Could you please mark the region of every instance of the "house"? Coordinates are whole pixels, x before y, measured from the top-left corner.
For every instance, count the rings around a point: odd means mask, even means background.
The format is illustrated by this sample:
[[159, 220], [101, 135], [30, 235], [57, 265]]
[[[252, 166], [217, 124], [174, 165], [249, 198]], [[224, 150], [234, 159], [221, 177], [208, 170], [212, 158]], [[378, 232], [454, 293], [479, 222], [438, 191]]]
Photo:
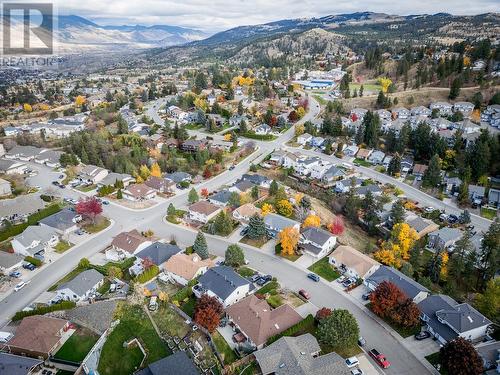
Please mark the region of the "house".
[[372, 275], [380, 266], [378, 262], [366, 255], [349, 246], [340, 245], [329, 256], [329, 263], [334, 266], [349, 277], [353, 277], [357, 279], [365, 279]]
[[29, 356], [37, 358], [41, 357], [45, 359], [55, 354], [69, 337], [73, 331], [69, 330], [69, 322], [66, 320], [40, 315], [32, 315], [24, 318], [16, 330], [14, 337], [7, 343], [7, 349], [10, 353], [23, 356]]
[[0, 272], [7, 276], [11, 272], [21, 267], [25, 256], [18, 254], [14, 253], [14, 254], [4, 251], [0, 251]]
[[301, 145], [305, 145], [312, 141], [313, 137], [312, 135], [308, 133], [306, 133], [299, 135], [297, 138], [297, 143]]
[[47, 247], [53, 247], [58, 243], [59, 237], [56, 231], [52, 228], [45, 226], [28, 226], [22, 233], [14, 237], [11, 243], [15, 253], [25, 256], [38, 256], [43, 257], [44, 254]]
[[152, 263], [156, 265], [161, 269], [162, 269], [164, 263], [168, 261], [172, 256], [181, 252], [182, 250], [176, 245], [156, 241], [140, 251], [136, 253], [136, 257], [141, 260], [149, 259]]
[[298, 231], [300, 228], [300, 224], [298, 222], [275, 213], [270, 213], [264, 216], [264, 221], [268, 234], [274, 237], [284, 229], [290, 227], [294, 228]]
[[430, 233], [435, 231], [439, 229], [439, 225], [430, 220], [417, 215], [414, 215], [407, 217], [406, 222], [411, 228], [415, 230], [417, 234], [419, 239]]
[[205, 273], [207, 270], [215, 265], [214, 261], [209, 258], [204, 260], [200, 258], [200, 256], [195, 253], [190, 254], [178, 253], [171, 256], [162, 266], [164, 273], [171, 279], [175, 281], [175, 282], [184, 286], [188, 284], [189, 281]]
[[185, 141], [180, 146], [181, 150], [189, 152], [196, 152], [205, 149], [207, 145], [207, 143], [205, 140], [189, 139]]
[[6, 353], [0, 353], [0, 369], [3, 369], [7, 375], [24, 375], [37, 374], [41, 368], [43, 360], [22, 356]]
[[173, 181], [177, 184], [181, 183], [182, 182], [191, 182], [192, 178], [192, 177], [189, 173], [183, 172], [172, 172], [174, 173], [169, 173], [164, 175], [164, 177], [169, 179]]
[[27, 166], [25, 163], [9, 160], [0, 159], [0, 173], [3, 174], [23, 174], [27, 168]]
[[349, 157], [353, 157], [358, 153], [359, 149], [359, 147], [355, 145], [350, 145], [344, 149], [344, 155]]
[[276, 165], [281, 165], [284, 163], [284, 159], [286, 155], [289, 152], [282, 150], [278, 150], [271, 153], [269, 160], [270, 162]]
[[369, 184], [369, 185], [362, 186], [364, 185], [355, 188], [355, 194], [362, 198], [364, 198], [369, 191], [372, 195], [378, 196], [377, 195], [382, 195], [382, 191], [381, 188], [377, 185], [373, 184]]
[[257, 214], [258, 215], [260, 215], [261, 211], [262, 210], [254, 205], [255, 204], [250, 203], [246, 203], [235, 209], [232, 214], [234, 219], [246, 223], [250, 222], [250, 218]]
[[69, 281], [59, 286], [56, 292], [56, 298], [59, 299], [77, 302], [86, 300], [94, 296], [97, 291], [104, 283], [105, 278], [101, 273], [94, 269], [90, 269], [82, 272]]
[[290, 336], [282, 337], [268, 346], [253, 353], [260, 367], [261, 373], [264, 375], [274, 374], [275, 375], [288, 375], [292, 374], [301, 375], [311, 374], [346, 375], [351, 375], [351, 371], [347, 366], [344, 359], [336, 353], [332, 352], [323, 355], [319, 355], [321, 349], [317, 340], [312, 334], [308, 333], [296, 337]]
[[255, 134], [260, 135], [266, 135], [270, 133], [271, 133], [272, 129], [269, 125], [265, 124], [262, 124], [255, 128]]
[[178, 351], [170, 355], [148, 365], [148, 366], [135, 372], [134, 375], [200, 375], [201, 373], [192, 360], [185, 351]]
[[325, 143], [326, 139], [320, 136], [317, 136], [312, 139], [311, 144], [314, 147], [320, 147]]
[[306, 158], [301, 158], [297, 160], [295, 167], [295, 171], [299, 174], [303, 176], [306, 176], [310, 174], [313, 167], [318, 165], [322, 162], [321, 158], [317, 157], [304, 157]]
[[416, 180], [422, 179], [425, 173], [428, 168], [428, 166], [423, 164], [418, 164], [418, 163], [413, 166], [413, 170], [412, 173], [414, 177], [418, 179]]
[[237, 329], [246, 337], [247, 345], [258, 349], [262, 348], [268, 339], [273, 336], [279, 334], [292, 326], [302, 321], [302, 317], [288, 304], [286, 303], [274, 309], [272, 309], [265, 299], [260, 299], [253, 295], [249, 295], [238, 302], [234, 303], [225, 310], [227, 316], [234, 325], [233, 331]]
[[72, 211], [68, 207], [62, 210], [39, 221], [40, 226], [43, 226], [51, 228], [61, 235], [66, 235], [78, 229], [77, 223], [81, 220], [81, 216]]
[[205, 294], [218, 298], [221, 303], [225, 308], [239, 301], [248, 295], [254, 288], [252, 283], [235, 272], [232, 267], [224, 266], [217, 266], [207, 270], [205, 273], [198, 278], [198, 284], [193, 287], [193, 291], [196, 297], [198, 298]]
[[266, 177], [262, 175], [256, 174], [243, 174], [241, 178], [241, 180], [248, 181], [252, 182], [255, 185], [265, 188], [269, 188], [271, 183], [271, 180]]
[[396, 285], [407, 297], [412, 299], [416, 303], [417, 303], [425, 299], [429, 294], [429, 290], [409, 277], [392, 267], [381, 265], [373, 274], [364, 280], [364, 284], [372, 291], [376, 289], [378, 285], [385, 281], [390, 282]]
[[439, 343], [443, 345], [459, 336], [473, 342], [482, 340], [485, 336], [488, 328], [492, 322], [467, 303], [460, 304], [450, 297], [446, 295], [432, 295], [417, 304], [421, 312], [421, 318], [426, 324], [426, 329], [436, 338]]
[[111, 172], [97, 184], [99, 186], [97, 187], [115, 185], [117, 181], [121, 181], [122, 182], [124, 187], [126, 187], [130, 184], [134, 182], [135, 180], [131, 175], [127, 174], [123, 174], [119, 173]]
[[452, 106], [450, 103], [444, 102], [434, 102], [430, 104], [430, 111], [437, 110], [440, 115], [443, 116], [451, 115], [452, 113]]
[[45, 203], [40, 197], [40, 195], [34, 194], [28, 195], [22, 195], [17, 197], [13, 199], [6, 199], [0, 200], [0, 220], [2, 221], [6, 220], [12, 223], [24, 222], [31, 214], [35, 213], [44, 208]]
[[52, 168], [56, 168], [60, 167], [60, 158], [63, 153], [62, 151], [50, 150], [44, 150], [38, 154], [34, 159], [35, 163], [41, 164], [45, 164], [47, 166]]
[[359, 150], [356, 154], [356, 158], [360, 159], [367, 160], [370, 155], [372, 154], [373, 150], [374, 149], [359, 149]]
[[490, 188], [488, 196], [488, 201], [489, 205], [491, 205], [495, 207], [498, 207], [500, 204], [500, 190], [498, 189]]
[[10, 159], [17, 159], [23, 161], [28, 161], [32, 160], [39, 154], [44, 150], [40, 148], [33, 146], [28, 146], [16, 145], [10, 150], [6, 153], [5, 158]]
[[494, 341], [492, 342], [487, 342], [476, 345], [476, 349], [479, 355], [483, 361], [483, 367], [486, 372], [486, 375], [492, 375], [500, 373], [500, 341]]
[[470, 102], [456, 102], [453, 106], [453, 111], [456, 112], [462, 112], [462, 114], [466, 117], [470, 115], [473, 112], [474, 108], [474, 104]]
[[482, 201], [485, 196], [485, 187], [476, 185], [469, 184], [468, 189], [471, 202], [479, 205], [483, 202]]
[[432, 111], [428, 108], [423, 106], [419, 106], [411, 109], [411, 115], [414, 116], [423, 116], [427, 117], [431, 115]]
[[147, 180], [143, 183], [147, 186], [159, 193], [175, 193], [176, 187], [176, 183], [173, 181], [169, 179], [164, 178], [155, 176], [149, 176]]
[[363, 108], [353, 108], [350, 113], [350, 117], [351, 121], [355, 122], [356, 121], [362, 121], [368, 110]]
[[231, 127], [239, 127], [243, 121], [244, 122], [247, 124], [249, 123], [249, 120], [247, 116], [243, 115], [234, 115], [229, 119], [229, 123]]
[[0, 179], [0, 197], [3, 197], [8, 196], [12, 194], [11, 185], [12, 184], [8, 181], [1, 178]]
[[106, 169], [92, 165], [85, 165], [81, 170], [78, 176], [81, 180], [92, 184], [96, 184], [100, 182], [108, 175], [109, 171]]
[[226, 190], [222, 190], [212, 195], [208, 198], [208, 201], [213, 204], [220, 207], [225, 207], [229, 202], [230, 198], [232, 194], [232, 191]]
[[340, 193], [345, 193], [349, 192], [352, 187], [356, 188], [361, 186], [361, 185], [363, 181], [362, 179], [355, 177], [351, 177], [353, 178], [344, 179], [336, 182], [335, 187], [335, 192]]
[[410, 156], [406, 156], [402, 158], [401, 163], [401, 172], [406, 173], [408, 173], [412, 168], [414, 164], [414, 161], [412, 157]]
[[141, 183], [139, 184], [135, 183], [130, 185], [122, 191], [123, 198], [133, 202], [145, 201], [153, 199], [156, 197], [157, 191], [152, 188], [145, 183]]
[[207, 223], [211, 219], [217, 215], [221, 209], [221, 208], [207, 201], [200, 201], [193, 204], [188, 207], [188, 214], [190, 219], [196, 221], [203, 223]]
[[241, 193], [245, 193], [249, 191], [255, 186], [251, 181], [247, 180], [237, 180], [228, 190], [231, 192], [235, 192], [241, 194]]
[[302, 230], [299, 241], [299, 248], [303, 251], [316, 258], [320, 259], [327, 255], [333, 248], [336, 244], [336, 237], [329, 232], [323, 229], [315, 227], [307, 227]]
[[390, 155], [386, 155], [383, 160], [382, 163], [382, 164], [385, 168], [389, 168], [388, 167], [393, 157]]
[[335, 181], [343, 178], [346, 176], [346, 172], [342, 169], [336, 166], [330, 166], [324, 173], [321, 177], [321, 181], [325, 184], [329, 184]]
[[106, 250], [106, 258], [111, 260], [116, 261], [131, 257], [140, 251], [149, 246], [152, 242], [145, 237], [140, 234], [136, 229], [126, 232], [122, 232], [117, 235], [113, 239], [111, 243], [111, 249]]
[[391, 112], [388, 111], [384, 109], [379, 109], [375, 111], [375, 115], [376, 113], [382, 121], [385, 120], [391, 120], [392, 116]]
[[376, 150], [371, 153], [372, 154], [368, 157], [368, 161], [373, 164], [377, 165], [381, 164], [385, 157], [385, 153], [381, 151], [377, 150]]
[[400, 119], [405, 120], [409, 118], [410, 116], [410, 111], [407, 109], [403, 107], [400, 107], [393, 110], [393, 115], [395, 119]]
[[300, 158], [301, 160], [301, 156], [295, 153], [287, 152], [285, 152], [285, 154], [283, 157], [283, 159], [282, 164], [284, 168], [295, 168]]
[[15, 127], [11, 127], [7, 126], [8, 127], [3, 127], [4, 133], [6, 137], [16, 136], [20, 130], [19, 129]]
[[458, 191], [459, 188], [462, 183], [461, 179], [457, 177], [446, 177], [444, 183], [444, 192], [450, 195], [451, 195]]
[[454, 244], [458, 240], [462, 237], [462, 233], [459, 229], [455, 228], [444, 227], [429, 234], [428, 237], [428, 247], [437, 251], [446, 250]]

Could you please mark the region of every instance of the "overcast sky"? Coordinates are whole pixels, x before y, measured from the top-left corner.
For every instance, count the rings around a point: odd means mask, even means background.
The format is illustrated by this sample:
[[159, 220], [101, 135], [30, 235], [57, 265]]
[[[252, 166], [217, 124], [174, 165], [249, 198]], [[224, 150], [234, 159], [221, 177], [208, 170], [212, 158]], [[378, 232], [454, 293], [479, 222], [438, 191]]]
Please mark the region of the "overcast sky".
[[347, 13], [359, 11], [370, 11], [401, 15], [446, 12], [454, 14], [469, 15], [490, 12], [500, 12], [500, 0], [419, 0], [415, 1], [393, 0], [254, 0], [102, 0], [53, 0], [57, 7], [60, 14], [76, 14], [90, 19], [101, 24], [166, 24], [196, 28], [209, 32], [221, 31], [235, 26], [264, 23], [282, 19], [321, 16], [332, 14]]

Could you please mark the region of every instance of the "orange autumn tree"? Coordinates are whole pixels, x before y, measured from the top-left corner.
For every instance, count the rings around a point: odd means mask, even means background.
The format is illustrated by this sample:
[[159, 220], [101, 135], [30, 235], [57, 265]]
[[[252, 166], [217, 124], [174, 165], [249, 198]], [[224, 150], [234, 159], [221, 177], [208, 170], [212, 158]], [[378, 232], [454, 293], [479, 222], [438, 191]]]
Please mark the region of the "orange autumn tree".
[[282, 230], [279, 234], [279, 242], [281, 245], [281, 253], [284, 255], [294, 255], [296, 250], [300, 235], [298, 230], [293, 227], [287, 227]]
[[75, 98], [75, 105], [78, 107], [82, 106], [86, 101], [86, 98], [84, 96], [80, 95]]
[[150, 175], [156, 177], [161, 177], [162, 173], [159, 164], [155, 162], [155, 163], [152, 164], [150, 172]]
[[402, 261], [408, 261], [410, 257], [410, 251], [413, 247], [418, 239], [418, 233], [406, 223], [398, 223], [392, 228], [390, 240], [383, 243], [381, 249], [373, 254], [375, 259], [386, 265], [393, 266], [397, 268], [401, 267]]
[[268, 203], [264, 203], [261, 208], [262, 217], [263, 216], [265, 216], [270, 213], [274, 212], [274, 209], [272, 205]]
[[319, 227], [321, 224], [321, 220], [319, 216], [310, 214], [312, 215], [307, 216], [302, 225], [304, 228], [309, 227]]

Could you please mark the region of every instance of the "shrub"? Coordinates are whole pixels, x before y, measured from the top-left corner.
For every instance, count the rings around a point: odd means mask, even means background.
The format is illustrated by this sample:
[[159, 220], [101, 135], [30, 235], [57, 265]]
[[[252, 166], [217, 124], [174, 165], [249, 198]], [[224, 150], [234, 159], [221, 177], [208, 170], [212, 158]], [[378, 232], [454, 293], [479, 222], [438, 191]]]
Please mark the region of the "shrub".
[[24, 260], [32, 264], [37, 267], [40, 267], [42, 265], [42, 261], [36, 258], [30, 256], [26, 256]]
[[41, 315], [46, 314], [50, 312], [62, 310], [67, 310], [76, 307], [76, 303], [71, 301], [64, 301], [50, 306], [42, 307], [29, 311], [19, 311], [13, 316], [12, 321], [18, 321], [26, 317], [36, 315]]

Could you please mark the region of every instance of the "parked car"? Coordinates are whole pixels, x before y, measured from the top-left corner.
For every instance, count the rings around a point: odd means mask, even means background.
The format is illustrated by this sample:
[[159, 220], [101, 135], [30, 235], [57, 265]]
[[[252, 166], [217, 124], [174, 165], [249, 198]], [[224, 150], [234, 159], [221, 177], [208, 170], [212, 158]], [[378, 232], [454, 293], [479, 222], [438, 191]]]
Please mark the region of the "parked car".
[[21, 281], [21, 282], [17, 284], [14, 288], [14, 292], [17, 292], [26, 286], [29, 282], [30, 281]]
[[414, 335], [415, 339], [418, 340], [423, 340], [430, 337], [431, 336], [430, 332], [426, 331], [422, 331]]
[[358, 345], [362, 347], [366, 345], [366, 341], [361, 335], [358, 339]]
[[251, 276], [249, 280], [253, 283], [257, 282], [261, 277], [261, 275], [257, 273], [255, 274], [252, 276]]
[[310, 273], [306, 276], [310, 279], [316, 282], [319, 282], [320, 281], [320, 277], [317, 275], [313, 273]]
[[353, 356], [354, 357], [347, 358], [345, 361], [348, 368], [351, 368], [357, 366], [359, 363], [359, 359], [358, 361], [357, 357]]
[[52, 181], [52, 184], [56, 186], [59, 186], [59, 182], [57, 181]]
[[336, 281], [339, 283], [343, 283], [346, 278], [347, 277], [343, 275], [339, 277], [339, 279], [338, 277]]
[[158, 308], [157, 296], [152, 296], [150, 300], [149, 305], [148, 307], [150, 311], [156, 311]]
[[351, 375], [364, 375], [364, 373], [361, 369], [357, 368], [352, 370], [351, 371]]
[[343, 286], [346, 288], [350, 287], [350, 286], [356, 282], [357, 281], [353, 278], [350, 278], [346, 280], [342, 283], [342, 287]]
[[229, 168], [229, 170], [234, 170], [235, 168], [234, 164], [233, 166], [232, 164]]
[[78, 229], [74, 232], [78, 235], [83, 235], [84, 233], [84, 231], [83, 230], [79, 228], [80, 229]]
[[448, 215], [444, 213], [442, 213], [441, 215], [440, 213], [439, 219], [442, 221], [447, 221], [448, 219]]
[[18, 271], [14, 271], [10, 273], [9, 276], [14, 278], [18, 278], [21, 277], [21, 273]]
[[390, 362], [386, 359], [385, 355], [381, 353], [377, 350], [375, 349], [371, 349], [369, 352], [369, 354], [381, 367], [385, 369], [390, 367]]
[[249, 228], [250, 227], [246, 226], [240, 231], [240, 235], [242, 236], [246, 236], [249, 230]]
[[433, 212], [435, 210], [434, 207], [430, 206], [428, 206], [424, 208], [424, 212], [429, 213]]
[[364, 300], [369, 300], [371, 293], [372, 292], [369, 292], [364, 294], [363, 293], [362, 298]]
[[272, 280], [272, 276], [270, 275], [264, 275], [259, 278], [256, 283], [260, 286], [261, 286]]
[[299, 295], [306, 299], [307, 301], [308, 299], [309, 301], [310, 297], [309, 293], [305, 290], [304, 289], [300, 289], [299, 291]]
[[102, 202], [103, 205], [108, 205], [111, 203], [109, 202], [110, 201], [104, 200]]
[[35, 270], [36, 268], [36, 266], [31, 263], [28, 262], [28, 263], [23, 264], [23, 268], [27, 269], [31, 271]]

